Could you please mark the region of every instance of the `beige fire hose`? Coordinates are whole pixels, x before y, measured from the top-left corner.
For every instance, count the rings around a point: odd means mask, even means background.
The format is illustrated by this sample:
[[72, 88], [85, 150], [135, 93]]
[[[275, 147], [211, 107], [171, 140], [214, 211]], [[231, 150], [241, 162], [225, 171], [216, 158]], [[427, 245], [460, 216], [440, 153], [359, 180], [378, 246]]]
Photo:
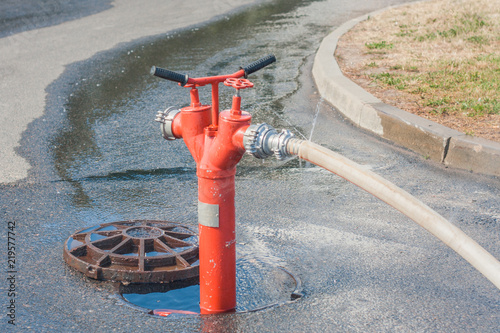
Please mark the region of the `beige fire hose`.
[[287, 142], [286, 149], [289, 154], [296, 155], [301, 158], [332, 172], [356, 185], [390, 205], [404, 214], [435, 236], [461, 256], [500, 289], [500, 262], [488, 252], [462, 231], [429, 207], [403, 190], [374, 173], [365, 169], [358, 164], [330, 150], [308, 141], [292, 138]]

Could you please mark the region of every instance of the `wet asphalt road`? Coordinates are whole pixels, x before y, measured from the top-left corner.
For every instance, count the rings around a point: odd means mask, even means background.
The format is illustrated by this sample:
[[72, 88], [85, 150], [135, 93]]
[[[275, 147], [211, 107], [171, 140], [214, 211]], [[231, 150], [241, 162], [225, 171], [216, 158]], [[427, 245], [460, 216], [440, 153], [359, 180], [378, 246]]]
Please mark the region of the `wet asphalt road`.
[[24, 0], [20, 1], [10, 0], [5, 0], [0, 3], [0, 38], [12, 35], [20, 32], [43, 28], [90, 15], [95, 14], [101, 11], [111, 8], [111, 1], [103, 0], [92, 0], [83, 2], [75, 0]]
[[[255, 123], [266, 122], [278, 128], [283, 127], [338, 152], [385, 177], [437, 210], [500, 259], [500, 183], [499, 179], [448, 169], [355, 128], [319, 98], [310, 75], [314, 51], [331, 28], [364, 13], [404, 1], [377, 1], [369, 4], [359, 1], [274, 1], [207, 25], [172, 34], [160, 39], [147, 39], [125, 45], [68, 67], [65, 73], [48, 88], [46, 115], [30, 125], [21, 142], [21, 153], [35, 166], [27, 180], [0, 187], [1, 220], [16, 222], [18, 267], [17, 284], [17, 330], [31, 332], [164, 331], [176, 332], [207, 331], [293, 331], [304, 332], [331, 331], [471, 331], [494, 332], [500, 325], [500, 292], [457, 255], [398, 212], [334, 175], [295, 159], [286, 162], [258, 161], [247, 155], [240, 164], [236, 182], [237, 236], [239, 256], [287, 268], [302, 280], [304, 297], [296, 302], [253, 313], [208, 317], [156, 318], [124, 304], [111, 284], [89, 280], [65, 265], [62, 259], [62, 244], [73, 231], [96, 224], [127, 219], [166, 219], [196, 226], [196, 189], [195, 165], [181, 141], [165, 142], [153, 120], [157, 110], [173, 104], [186, 104], [187, 90], [149, 76], [149, 66], [156, 65], [199, 76], [230, 72], [268, 53], [275, 53], [279, 62], [251, 77], [257, 88], [243, 92], [243, 108], [251, 112]], [[227, 106], [232, 91], [223, 89], [221, 104]], [[12, 329], [2, 319], [0, 328]], [[6, 284], [1, 284], [2, 294], [7, 295]], [[1, 240], [6, 244], [6, 228]], [[207, 101], [208, 89], [201, 94]]]

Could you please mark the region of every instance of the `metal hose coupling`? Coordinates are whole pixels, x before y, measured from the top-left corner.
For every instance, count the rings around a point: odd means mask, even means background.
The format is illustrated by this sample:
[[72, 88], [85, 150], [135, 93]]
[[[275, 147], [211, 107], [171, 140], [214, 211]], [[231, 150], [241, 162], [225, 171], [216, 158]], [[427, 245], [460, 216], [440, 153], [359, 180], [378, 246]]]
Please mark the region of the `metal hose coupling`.
[[162, 134], [164, 139], [171, 141], [171, 140], [175, 140], [177, 138], [173, 135], [172, 128], [172, 124], [173, 120], [178, 113], [180, 113], [180, 110], [175, 107], [170, 107], [163, 111], [158, 111], [155, 121], [159, 122], [161, 127]]
[[294, 134], [284, 128], [279, 134], [275, 128], [263, 122], [262, 124], [250, 125], [244, 134], [243, 143], [247, 153], [259, 159], [263, 159], [274, 155], [278, 160], [282, 160], [293, 155], [287, 151], [287, 145], [290, 139], [294, 137]]

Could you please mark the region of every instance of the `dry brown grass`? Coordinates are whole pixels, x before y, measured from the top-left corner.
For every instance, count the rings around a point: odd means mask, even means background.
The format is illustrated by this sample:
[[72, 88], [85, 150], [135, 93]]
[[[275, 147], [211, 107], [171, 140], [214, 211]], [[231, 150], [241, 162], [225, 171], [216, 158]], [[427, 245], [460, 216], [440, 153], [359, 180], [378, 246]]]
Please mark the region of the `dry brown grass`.
[[385, 102], [471, 135], [479, 136], [500, 142], [500, 0], [435, 0], [392, 9], [360, 23], [341, 38], [336, 54], [339, 63], [345, 74]]

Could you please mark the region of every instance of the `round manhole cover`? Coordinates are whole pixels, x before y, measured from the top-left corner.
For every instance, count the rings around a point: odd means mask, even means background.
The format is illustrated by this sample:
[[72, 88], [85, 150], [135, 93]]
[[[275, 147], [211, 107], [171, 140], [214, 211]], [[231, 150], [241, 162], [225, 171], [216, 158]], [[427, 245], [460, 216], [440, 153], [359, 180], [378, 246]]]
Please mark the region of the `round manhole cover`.
[[168, 221], [134, 220], [106, 223], [78, 231], [69, 237], [64, 246], [64, 258], [67, 264], [73, 267], [87, 276], [95, 279], [142, 283], [150, 283], [169, 282], [197, 277], [199, 275], [198, 240], [197, 234], [184, 225]]

